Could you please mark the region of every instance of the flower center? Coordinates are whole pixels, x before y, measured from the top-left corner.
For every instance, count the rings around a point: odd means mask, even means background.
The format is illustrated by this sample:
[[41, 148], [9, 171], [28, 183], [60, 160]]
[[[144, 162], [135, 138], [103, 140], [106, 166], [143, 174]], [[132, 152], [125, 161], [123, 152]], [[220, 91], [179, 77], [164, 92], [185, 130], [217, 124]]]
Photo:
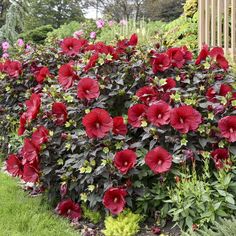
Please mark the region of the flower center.
[[85, 93], [88, 94], [89, 94], [89, 90], [85, 90]]
[[116, 196], [114, 199], [114, 203], [117, 203], [118, 199]]
[[158, 166], [162, 165], [162, 160], [159, 160], [157, 164]]
[[96, 128], [100, 128], [100, 123], [96, 123]]
[[180, 123], [183, 124], [184, 122], [183, 118], [180, 118]]
[[158, 119], [161, 119], [162, 118], [162, 114], [158, 114]]
[[125, 163], [124, 161], [124, 166], [127, 166], [128, 164], [127, 160]]
[[235, 129], [231, 128], [229, 129], [230, 133], [233, 133], [235, 131], [233, 130]]
[[67, 213], [70, 214], [71, 210], [72, 209], [68, 209]]

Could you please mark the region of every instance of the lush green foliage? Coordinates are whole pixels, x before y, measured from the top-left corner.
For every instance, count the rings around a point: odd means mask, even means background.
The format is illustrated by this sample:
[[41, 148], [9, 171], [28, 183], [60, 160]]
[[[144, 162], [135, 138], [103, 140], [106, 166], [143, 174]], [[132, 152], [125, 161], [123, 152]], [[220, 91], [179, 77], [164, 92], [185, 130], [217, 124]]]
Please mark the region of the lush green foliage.
[[23, 28], [26, 30], [32, 30], [37, 27], [39, 27], [45, 25], [51, 25], [55, 28], [59, 28], [62, 24], [68, 23], [71, 21], [76, 21], [80, 22], [84, 20], [83, 12], [82, 11], [80, 5], [80, 1], [62, 0], [33, 0], [29, 1], [29, 11], [26, 18], [24, 22], [25, 27]]
[[58, 217], [53, 215], [47, 204], [43, 203], [41, 197], [31, 197], [27, 196], [27, 193], [24, 193], [17, 182], [11, 178], [0, 172], [0, 223], [1, 221], [0, 227], [1, 235], [7, 236], [5, 235], [30, 236], [34, 235], [41, 236], [48, 236], [46, 235], [55, 236], [75, 236], [80, 234], [74, 231], [69, 225], [67, 221]]
[[164, 23], [160, 21], [152, 21], [148, 22], [142, 21], [137, 22], [133, 21], [130, 21], [126, 23], [128, 24], [119, 24], [115, 22], [114, 22], [112, 26], [108, 26], [108, 25], [102, 29], [101, 30], [99, 34], [98, 33], [97, 41], [102, 41], [108, 43], [113, 43], [119, 39], [128, 38], [131, 36], [132, 32], [137, 34], [139, 38], [139, 43], [143, 45], [151, 44], [151, 43], [155, 42], [157, 36], [160, 32], [161, 27], [165, 24]]
[[49, 32], [53, 31], [53, 27], [50, 25], [45, 25], [36, 28], [32, 30], [26, 31], [26, 32], [19, 35], [20, 38], [24, 39], [25, 42], [31, 42], [36, 44], [40, 44], [44, 43], [45, 39], [46, 39]]
[[218, 221], [219, 222], [214, 222], [214, 226], [210, 229], [206, 227], [203, 227], [203, 229], [196, 232], [187, 233], [183, 233], [182, 236], [236, 236], [236, 221], [235, 217], [231, 217], [233, 218], [225, 219], [223, 218]]
[[187, 0], [184, 6], [184, 15], [187, 17], [193, 17], [194, 15], [198, 10], [198, 0]]
[[85, 204], [82, 205], [83, 214], [83, 218], [87, 219], [90, 223], [91, 222], [95, 224], [98, 224], [100, 221], [101, 223], [102, 217], [99, 211], [95, 211], [88, 208], [87, 208]]
[[198, 39], [197, 41], [198, 34], [198, 16], [196, 13], [192, 18], [188, 18], [184, 16], [182, 16], [175, 20], [163, 26], [161, 30], [162, 33], [160, 38], [167, 47], [170, 47], [174, 45], [178, 46], [182, 45], [186, 45], [193, 50], [198, 48]]
[[89, 38], [90, 32], [95, 31], [97, 30], [95, 22], [92, 20], [86, 20], [86, 21], [81, 23], [74, 21], [71, 22], [67, 24], [68, 23], [63, 24], [60, 28], [56, 29], [55, 28], [52, 32], [48, 33], [48, 36], [46, 41], [49, 43], [55, 40], [56, 39], [63, 39], [67, 37], [73, 36], [73, 33], [79, 30], [82, 30], [83, 32], [83, 37]]
[[142, 218], [139, 214], [135, 214], [129, 211], [128, 211], [121, 213], [118, 217], [106, 216], [104, 224], [105, 224], [105, 228], [103, 231], [104, 235], [107, 236], [125, 235], [128, 236], [134, 236], [139, 232], [140, 228], [139, 224], [142, 219]]
[[217, 173], [215, 173], [216, 180], [213, 182], [210, 181], [211, 174], [208, 157], [205, 161], [205, 166], [203, 176], [199, 177], [194, 169], [192, 175], [187, 171], [185, 175], [182, 174], [182, 176], [176, 186], [168, 191], [170, 199], [168, 202], [172, 204], [172, 208], [169, 213], [173, 216], [173, 220], [177, 222], [183, 228], [184, 224], [187, 224], [188, 228], [191, 228], [194, 222], [200, 229], [203, 225], [214, 224], [216, 220], [220, 217], [226, 217], [230, 215], [234, 214], [235, 202], [234, 196], [236, 192], [235, 175], [235, 169], [233, 174], [226, 171], [220, 171]]

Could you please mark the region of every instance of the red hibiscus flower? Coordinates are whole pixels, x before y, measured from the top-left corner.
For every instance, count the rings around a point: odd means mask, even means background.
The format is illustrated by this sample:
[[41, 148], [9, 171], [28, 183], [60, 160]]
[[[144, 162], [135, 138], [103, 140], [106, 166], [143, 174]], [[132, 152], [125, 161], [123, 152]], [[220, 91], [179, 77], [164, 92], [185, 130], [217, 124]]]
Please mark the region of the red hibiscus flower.
[[65, 104], [60, 102], [55, 102], [52, 107], [52, 114], [55, 119], [55, 121], [56, 125], [57, 125], [61, 126], [65, 124], [67, 119], [68, 114], [67, 112], [67, 108]]
[[183, 106], [176, 108], [172, 109], [170, 116], [170, 120], [171, 126], [177, 130], [181, 133], [187, 133], [190, 131], [194, 131], [198, 128], [202, 121], [202, 117], [200, 113], [196, 110], [190, 106]]
[[113, 130], [112, 130], [115, 135], [121, 135], [125, 136], [126, 135], [128, 131], [127, 126], [124, 122], [124, 120], [122, 116], [117, 116], [119, 117], [114, 117], [113, 120]]
[[236, 140], [236, 116], [226, 116], [219, 121], [218, 126], [220, 130], [222, 136], [225, 138], [230, 142], [235, 142]]
[[181, 48], [171, 48], [166, 51], [168, 52], [166, 52], [169, 57], [171, 61], [172, 66], [175, 67], [179, 68], [179, 69], [183, 67], [185, 63], [184, 53], [182, 52]]
[[137, 34], [132, 34], [129, 41], [129, 46], [136, 46], [138, 42], [138, 38]]
[[232, 92], [232, 87], [226, 84], [222, 84], [220, 87], [220, 89], [218, 93], [217, 93], [213, 87], [211, 87], [207, 90], [206, 95], [206, 96], [208, 100], [209, 101], [213, 102], [217, 102], [217, 97], [216, 99], [217, 94], [219, 96], [225, 96], [230, 92]]
[[20, 62], [18, 61], [11, 61], [7, 60], [4, 64], [4, 70], [9, 76], [14, 78], [18, 78], [22, 72], [22, 66]]
[[143, 121], [145, 121], [146, 115], [147, 106], [146, 106], [142, 104], [136, 104], [129, 108], [128, 113], [128, 123], [132, 126], [136, 128], [141, 127]]
[[126, 190], [120, 188], [116, 188], [110, 187], [105, 193], [103, 197], [103, 203], [104, 205], [111, 213], [116, 215], [123, 211], [124, 208], [126, 204], [125, 198], [124, 198], [127, 194]]
[[87, 64], [84, 68], [84, 72], [88, 72], [89, 70], [95, 66], [99, 58], [99, 55], [96, 51], [90, 58], [88, 63]]
[[220, 88], [219, 95], [221, 96], [225, 96], [229, 93], [232, 92], [232, 87], [231, 86], [226, 84], [222, 84]]
[[149, 151], [145, 157], [145, 162], [154, 173], [157, 174], [166, 172], [170, 170], [172, 163], [172, 156], [168, 151], [163, 148], [159, 146], [153, 149], [154, 150]]
[[229, 164], [228, 160], [229, 158], [229, 153], [227, 149], [219, 148], [211, 152], [211, 155], [214, 161], [215, 165], [217, 169], [220, 169], [224, 167], [224, 164]]
[[217, 54], [216, 61], [219, 67], [226, 71], [227, 69], [228, 71], [229, 65], [229, 64], [225, 57], [219, 54], [218, 56]]
[[36, 74], [36, 81], [40, 84], [42, 84], [46, 77], [50, 77], [51, 75], [49, 70], [48, 67], [42, 67]]
[[208, 101], [215, 102], [217, 102], [217, 99], [215, 98], [216, 92], [213, 87], [211, 87], [207, 90], [206, 95], [206, 97]]
[[18, 131], [18, 135], [20, 136], [24, 134], [25, 130], [25, 126], [27, 122], [26, 118], [27, 119], [26, 113], [23, 113], [20, 118], [20, 125]]
[[74, 56], [78, 54], [83, 47], [84, 46], [88, 44], [87, 40], [83, 39], [76, 39], [72, 37], [68, 37], [70, 38], [65, 38], [61, 44], [61, 48], [63, 53], [69, 56]]
[[86, 99], [89, 100], [98, 98], [100, 94], [99, 85], [99, 84], [95, 79], [87, 78], [83, 78], [79, 81], [78, 86], [77, 94], [78, 98], [82, 99]]
[[24, 166], [22, 179], [26, 182], [34, 183], [38, 182], [39, 178], [39, 172], [38, 168], [37, 168], [33, 165], [31, 165], [27, 163]]
[[77, 77], [76, 73], [70, 64], [64, 64], [66, 65], [62, 65], [59, 70], [58, 80], [61, 85], [62, 85], [64, 89], [66, 89], [70, 88], [73, 84], [74, 80], [78, 78], [78, 75]]
[[203, 45], [203, 47], [201, 51], [200, 52], [199, 56], [198, 56], [196, 61], [195, 64], [198, 65], [203, 61], [207, 59], [205, 58], [207, 58], [209, 54], [208, 45]]
[[171, 108], [170, 107], [167, 103], [163, 101], [160, 101], [156, 104], [154, 104], [149, 107], [147, 111], [147, 117], [150, 122], [154, 125], [158, 127], [162, 126], [163, 125], [169, 124], [170, 120], [170, 112]]
[[106, 136], [111, 130], [113, 126], [113, 121], [111, 117], [107, 111], [103, 109], [97, 108], [95, 108], [89, 113], [83, 117], [82, 122], [86, 129], [86, 132], [89, 138], [102, 138]]
[[40, 109], [41, 103], [40, 95], [36, 94], [32, 94], [29, 100], [25, 100], [27, 101], [25, 103], [27, 107], [27, 112], [26, 110], [25, 115], [27, 119], [28, 122], [29, 120], [29, 122], [37, 117], [38, 114]]
[[187, 62], [188, 61], [192, 60], [193, 56], [192, 52], [190, 52], [186, 46], [184, 46], [180, 47], [180, 48], [184, 56], [184, 58]]
[[47, 142], [48, 140], [48, 136], [49, 132], [44, 126], [40, 126], [32, 135], [32, 136], [31, 140], [34, 146], [39, 150], [41, 145]]
[[7, 160], [6, 163], [6, 169], [11, 175], [15, 177], [18, 176], [22, 176], [23, 171], [23, 167], [22, 163], [16, 155], [12, 154], [10, 155], [9, 155]]
[[72, 199], [67, 199], [62, 201], [61, 201], [57, 206], [55, 210], [57, 214], [58, 214], [67, 218], [73, 221], [77, 221], [81, 219], [82, 212], [81, 208], [79, 204], [74, 202]]
[[171, 62], [169, 56], [165, 53], [160, 53], [162, 54], [156, 53], [153, 56], [153, 58], [151, 60], [152, 69], [154, 74], [156, 74], [158, 72], [163, 72], [168, 69], [170, 68]]
[[211, 58], [215, 58], [219, 55], [222, 55], [223, 57], [224, 53], [223, 48], [221, 47], [215, 47], [213, 48], [212, 48], [210, 52], [209, 53], [209, 54]]
[[176, 81], [172, 78], [167, 78], [166, 80], [166, 84], [162, 86], [162, 87], [165, 92], [172, 89], [176, 87]]
[[24, 165], [27, 161], [29, 164], [38, 163], [38, 150], [37, 148], [32, 142], [29, 138], [25, 138], [24, 143], [24, 145], [22, 149], [23, 160], [22, 162]]
[[136, 96], [138, 96], [141, 101], [148, 105], [150, 103], [156, 100], [157, 98], [157, 91], [151, 86], [145, 86], [141, 88], [136, 92]]
[[131, 150], [127, 149], [127, 150], [120, 151], [116, 153], [114, 160], [114, 164], [117, 169], [118, 169], [120, 173], [125, 174], [131, 169], [135, 166], [137, 158], [137, 156], [135, 152]]

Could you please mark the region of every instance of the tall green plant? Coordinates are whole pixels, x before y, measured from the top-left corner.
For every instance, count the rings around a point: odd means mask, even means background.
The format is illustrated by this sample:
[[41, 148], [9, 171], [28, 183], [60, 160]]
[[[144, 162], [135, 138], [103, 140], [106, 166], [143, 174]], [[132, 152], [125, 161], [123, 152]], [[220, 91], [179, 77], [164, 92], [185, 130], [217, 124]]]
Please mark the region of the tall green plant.
[[18, 34], [23, 28], [24, 24], [24, 20], [27, 13], [29, 9], [29, 4], [28, 0], [13, 0], [6, 15], [6, 19], [5, 23], [0, 29], [0, 40], [2, 40], [4, 39], [8, 41], [13, 42], [17, 39], [18, 35]]

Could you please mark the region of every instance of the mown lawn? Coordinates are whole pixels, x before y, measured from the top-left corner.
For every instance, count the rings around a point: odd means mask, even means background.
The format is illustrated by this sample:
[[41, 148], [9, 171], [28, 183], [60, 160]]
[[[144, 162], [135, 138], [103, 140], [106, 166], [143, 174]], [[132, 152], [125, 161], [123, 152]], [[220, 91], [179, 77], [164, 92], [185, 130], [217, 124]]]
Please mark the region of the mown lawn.
[[68, 222], [64, 219], [58, 217], [48, 210], [46, 204], [42, 204], [40, 197], [32, 198], [27, 195], [19, 186], [13, 178], [9, 177], [2, 173], [0, 173], [0, 236], [79, 236], [80, 234], [76, 232], [70, 227]]

